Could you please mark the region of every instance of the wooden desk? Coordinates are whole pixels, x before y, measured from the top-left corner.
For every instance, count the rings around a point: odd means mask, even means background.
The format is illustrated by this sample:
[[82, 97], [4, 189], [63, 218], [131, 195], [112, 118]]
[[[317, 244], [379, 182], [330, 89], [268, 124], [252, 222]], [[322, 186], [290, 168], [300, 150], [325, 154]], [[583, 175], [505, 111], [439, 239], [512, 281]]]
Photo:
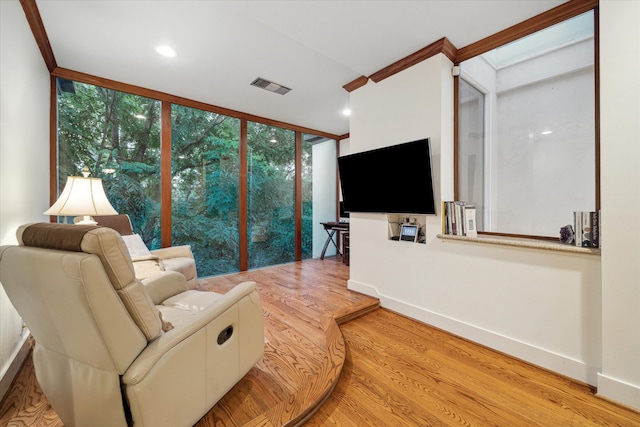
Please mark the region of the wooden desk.
[[[323, 260], [327, 249], [330, 243], [333, 243], [336, 248], [338, 256], [342, 256], [340, 249], [340, 233], [349, 231], [349, 223], [333, 222], [324, 222], [326, 223], [321, 223], [328, 235], [321, 253], [320, 259]], [[336, 240], [332, 237], [337, 233]]]

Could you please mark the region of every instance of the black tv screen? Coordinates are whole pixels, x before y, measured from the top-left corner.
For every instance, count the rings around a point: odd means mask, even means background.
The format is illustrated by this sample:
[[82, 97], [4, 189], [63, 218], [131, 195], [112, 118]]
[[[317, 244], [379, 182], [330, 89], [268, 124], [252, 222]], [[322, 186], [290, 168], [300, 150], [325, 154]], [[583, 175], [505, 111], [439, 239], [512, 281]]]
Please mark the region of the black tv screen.
[[345, 211], [350, 212], [425, 214], [435, 214], [429, 139], [427, 138], [401, 144], [344, 156], [338, 158], [339, 173]]

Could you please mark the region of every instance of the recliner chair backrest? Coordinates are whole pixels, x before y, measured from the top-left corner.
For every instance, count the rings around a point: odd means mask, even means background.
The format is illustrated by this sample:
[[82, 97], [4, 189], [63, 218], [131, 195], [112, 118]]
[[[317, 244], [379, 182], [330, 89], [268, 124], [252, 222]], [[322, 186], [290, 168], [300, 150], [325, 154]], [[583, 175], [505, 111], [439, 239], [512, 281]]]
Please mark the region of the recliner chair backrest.
[[[148, 340], [152, 340], [160, 334], [161, 329], [160, 314], [145, 291], [142, 284], [136, 279], [129, 254], [120, 235], [109, 228], [90, 226], [62, 224], [39, 223], [20, 226], [16, 234], [19, 245], [74, 252], [82, 252], [95, 255], [99, 258], [112, 286], [124, 304], [130, 316]], [[83, 279], [90, 280], [90, 276]]]

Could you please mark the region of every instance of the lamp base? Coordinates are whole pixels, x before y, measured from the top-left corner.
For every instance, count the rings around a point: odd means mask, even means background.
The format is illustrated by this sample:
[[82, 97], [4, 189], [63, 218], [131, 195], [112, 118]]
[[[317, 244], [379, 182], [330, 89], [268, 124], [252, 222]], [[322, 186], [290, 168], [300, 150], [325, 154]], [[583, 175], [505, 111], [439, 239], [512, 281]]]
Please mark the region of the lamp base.
[[94, 220], [91, 216], [87, 215], [83, 216], [78, 216], [74, 218], [74, 224], [77, 225], [97, 225], [97, 221]]

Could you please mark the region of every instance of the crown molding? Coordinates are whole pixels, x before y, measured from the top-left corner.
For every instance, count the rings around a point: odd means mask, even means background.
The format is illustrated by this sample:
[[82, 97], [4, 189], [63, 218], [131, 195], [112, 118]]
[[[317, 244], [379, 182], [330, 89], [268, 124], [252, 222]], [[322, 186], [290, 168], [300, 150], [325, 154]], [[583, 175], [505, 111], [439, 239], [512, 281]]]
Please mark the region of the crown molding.
[[369, 78], [365, 76], [360, 76], [354, 80], [344, 85], [343, 87], [347, 92], [351, 92], [367, 84]]
[[28, 23], [30, 27], [37, 45], [39, 48], [46, 65], [50, 73], [57, 67], [57, 63], [47, 35], [45, 28], [35, 0], [19, 0], [25, 14]]
[[454, 62], [457, 52], [456, 48], [445, 36], [439, 40], [388, 66], [372, 74], [369, 78], [376, 83], [415, 65], [440, 53], [442, 53]]
[[457, 64], [474, 57], [521, 38], [589, 11], [599, 6], [599, 0], [572, 0], [533, 17], [513, 26], [459, 49], [453, 63]]

